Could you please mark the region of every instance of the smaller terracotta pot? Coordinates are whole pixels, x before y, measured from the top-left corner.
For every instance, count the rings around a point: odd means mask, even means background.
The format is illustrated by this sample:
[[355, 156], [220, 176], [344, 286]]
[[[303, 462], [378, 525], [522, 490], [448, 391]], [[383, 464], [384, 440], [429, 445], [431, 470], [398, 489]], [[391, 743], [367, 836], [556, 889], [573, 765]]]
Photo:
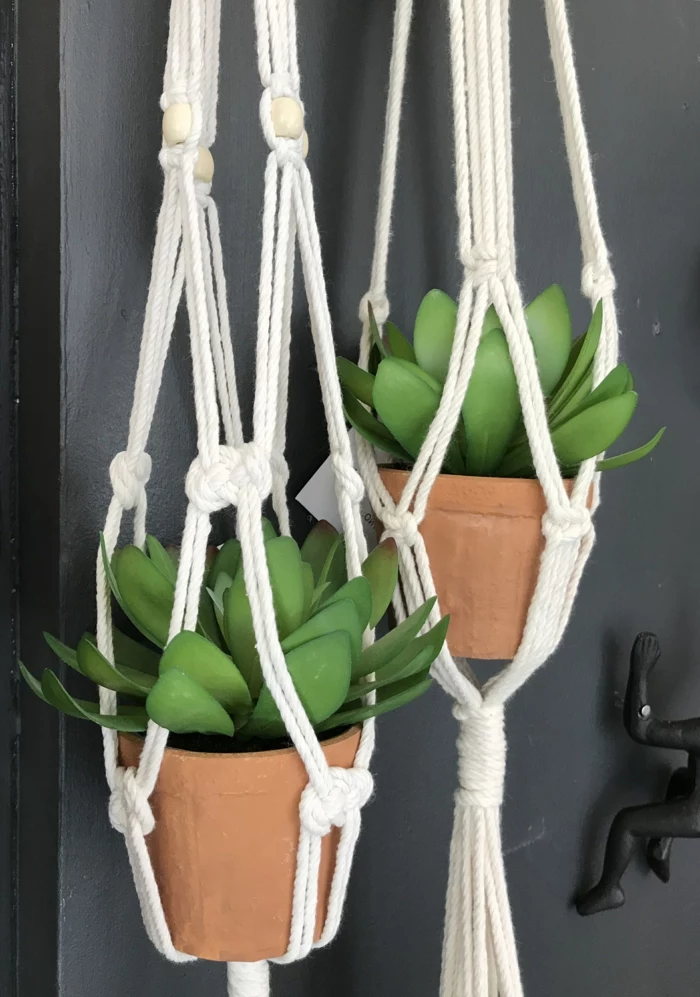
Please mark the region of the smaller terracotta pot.
[[[151, 803], [156, 823], [154, 831], [146, 839], [171, 936], [177, 950], [211, 961], [255, 961], [282, 956], [288, 948], [299, 833], [299, 802], [308, 779], [302, 762], [295, 749], [226, 754], [204, 753], [167, 748]], [[316, 940], [323, 930], [340, 832], [335, 828], [322, 841]], [[359, 744], [361, 728], [355, 727], [321, 745], [330, 766], [351, 767]], [[121, 764], [136, 766], [144, 742], [135, 736], [119, 734]]]
[[[424, 539], [442, 612], [451, 616], [447, 639], [451, 654], [479, 659], [512, 659], [520, 644], [544, 546], [540, 523], [547, 506], [538, 480], [440, 475], [435, 482], [420, 531]], [[380, 467], [380, 475], [393, 499], [398, 501], [408, 478], [409, 472]], [[574, 481], [564, 481], [569, 493]]]

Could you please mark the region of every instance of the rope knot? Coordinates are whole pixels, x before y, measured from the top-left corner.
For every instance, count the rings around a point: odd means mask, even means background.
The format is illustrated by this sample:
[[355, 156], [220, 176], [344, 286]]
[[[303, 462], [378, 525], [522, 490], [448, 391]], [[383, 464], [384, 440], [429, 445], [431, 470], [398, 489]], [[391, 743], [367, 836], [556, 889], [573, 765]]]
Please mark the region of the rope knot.
[[110, 465], [109, 473], [113, 491], [123, 509], [130, 510], [134, 508], [145, 499], [145, 486], [150, 477], [152, 463], [149, 455], [145, 452], [130, 455], [128, 451], [123, 451], [115, 455]]
[[335, 478], [340, 484], [352, 503], [358, 505], [362, 502], [365, 492], [363, 480], [350, 461], [348, 461], [341, 453], [333, 451], [331, 455], [331, 461]]
[[185, 488], [188, 499], [200, 511], [210, 514], [238, 504], [241, 491], [248, 488], [254, 489], [262, 504], [272, 491], [272, 460], [256, 442], [249, 442], [237, 448], [221, 444], [218, 449], [218, 459], [206, 467], [199, 456], [192, 462], [186, 478]]
[[371, 304], [373, 313], [376, 321], [379, 326], [383, 326], [387, 320], [390, 312], [390, 303], [385, 293], [378, 292], [374, 292], [370, 290], [361, 298], [359, 309], [359, 317], [364, 326], [369, 326], [369, 305]]
[[581, 288], [584, 295], [595, 302], [615, 292], [616, 282], [608, 261], [606, 259], [588, 263], [583, 267]]
[[475, 245], [462, 254], [462, 262], [469, 275], [473, 286], [477, 287], [495, 277], [503, 281], [511, 269], [509, 246], [488, 247], [479, 245]]
[[502, 802], [506, 763], [506, 744], [503, 707], [483, 704], [477, 707], [458, 702], [453, 709], [453, 715], [461, 723], [457, 742], [459, 787], [456, 796], [456, 803], [463, 807], [487, 807], [500, 806]]
[[289, 480], [289, 469], [288, 464], [284, 455], [281, 451], [273, 451], [270, 455], [270, 463], [274, 477], [285, 487]]
[[366, 804], [373, 792], [373, 778], [367, 769], [331, 767], [329, 771], [331, 776], [331, 789], [325, 796], [321, 796], [310, 782], [303, 791], [300, 807], [300, 815], [303, 826], [310, 833], [319, 837], [325, 837], [333, 827], [343, 827], [352, 813], [357, 812]]
[[593, 528], [592, 516], [588, 508], [570, 505], [549, 510], [544, 514], [542, 522], [542, 531], [547, 541], [562, 542], [578, 542], [590, 533]]
[[393, 537], [398, 544], [413, 549], [419, 538], [419, 522], [411, 510], [401, 512], [384, 509], [379, 516], [384, 527], [382, 538]]
[[144, 836], [149, 834], [155, 828], [155, 820], [150, 805], [148, 797], [136, 778], [137, 770], [132, 767], [118, 767], [116, 771], [116, 781], [110, 796], [108, 811], [111, 824], [121, 834], [125, 835], [130, 817], [135, 818]]
[[164, 144], [159, 153], [159, 161], [162, 169], [165, 173], [175, 170], [188, 168], [193, 170], [198, 157], [198, 145], [189, 139], [187, 142], [173, 145]]
[[[270, 85], [263, 90], [260, 102], [260, 121], [264, 137], [269, 147], [275, 154], [280, 168], [290, 163], [298, 170], [302, 168], [305, 156], [305, 133], [303, 127], [303, 119], [304, 109], [298, 92], [293, 88], [289, 74], [272, 74]], [[280, 104], [286, 105], [283, 110], [278, 109]], [[276, 110], [280, 115], [276, 122]]]

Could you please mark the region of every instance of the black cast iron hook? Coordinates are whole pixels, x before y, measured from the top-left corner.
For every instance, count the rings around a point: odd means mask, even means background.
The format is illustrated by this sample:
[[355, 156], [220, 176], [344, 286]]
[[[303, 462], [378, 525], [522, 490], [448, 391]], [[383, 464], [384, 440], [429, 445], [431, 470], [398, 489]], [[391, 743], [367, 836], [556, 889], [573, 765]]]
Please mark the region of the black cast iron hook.
[[632, 857], [637, 839], [646, 839], [646, 858], [651, 869], [663, 883], [669, 882], [671, 848], [674, 837], [700, 837], [700, 788], [697, 781], [697, 764], [700, 757], [700, 718], [672, 721], [663, 720], [656, 717], [649, 703], [647, 688], [648, 677], [661, 656], [658, 638], [653, 633], [640, 633], [635, 640], [630, 659], [630, 669], [624, 708], [624, 721], [627, 732], [634, 740], [643, 745], [688, 752], [687, 766], [676, 769], [671, 776], [664, 801], [623, 809], [615, 816], [608, 838], [601, 881], [576, 901], [577, 911], [584, 916], [623, 906], [625, 899], [621, 879]]

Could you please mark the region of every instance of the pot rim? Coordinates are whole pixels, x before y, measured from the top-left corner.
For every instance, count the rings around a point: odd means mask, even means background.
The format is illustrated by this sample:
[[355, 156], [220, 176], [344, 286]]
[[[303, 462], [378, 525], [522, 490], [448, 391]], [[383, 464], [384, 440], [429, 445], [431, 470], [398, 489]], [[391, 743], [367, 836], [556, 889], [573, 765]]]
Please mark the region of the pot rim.
[[[207, 759], [221, 761], [225, 759], [241, 759], [253, 757], [262, 757], [269, 758], [299, 753], [294, 745], [284, 748], [280, 748], [251, 752], [240, 751], [236, 752], [218, 752], [194, 751], [182, 748], [175, 748], [166, 745], [166, 752], [170, 757]], [[325, 739], [320, 743], [322, 748], [341, 742], [354, 736], [361, 727], [361, 724], [354, 724], [341, 733], [331, 738]], [[145, 738], [130, 732], [119, 732], [119, 737], [142, 747]]]

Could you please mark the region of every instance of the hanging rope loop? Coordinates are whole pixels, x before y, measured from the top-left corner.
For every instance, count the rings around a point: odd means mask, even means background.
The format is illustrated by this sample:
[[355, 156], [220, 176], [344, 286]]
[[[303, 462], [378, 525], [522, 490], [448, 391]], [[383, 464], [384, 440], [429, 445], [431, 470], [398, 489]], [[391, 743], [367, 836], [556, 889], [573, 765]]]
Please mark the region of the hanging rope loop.
[[508, 245], [489, 247], [481, 245], [474, 245], [467, 251], [462, 253], [462, 261], [474, 288], [486, 283], [494, 277], [502, 282], [511, 271], [511, 260], [510, 249]]
[[382, 539], [389, 537], [394, 538], [399, 546], [404, 545], [409, 548], [414, 547], [419, 538], [419, 521], [413, 512], [409, 510], [402, 512], [386, 508], [379, 514], [384, 528]]
[[563, 542], [578, 542], [592, 532], [594, 528], [591, 514], [588, 508], [571, 505], [562, 505], [550, 509], [544, 514], [542, 522], [542, 530], [546, 539], [556, 543]]
[[115, 455], [110, 465], [110, 478], [114, 494], [124, 510], [130, 510], [145, 501], [146, 496], [145, 487], [150, 477], [152, 464], [150, 456], [145, 452], [131, 454], [127, 451], [123, 451]]
[[453, 714], [460, 724], [460, 728], [457, 742], [459, 787], [455, 798], [458, 805], [464, 807], [498, 807], [502, 804], [506, 763], [506, 744], [503, 707], [484, 704], [477, 707], [458, 702], [453, 709]]
[[249, 487], [254, 490], [262, 504], [272, 492], [272, 464], [270, 458], [256, 442], [252, 441], [237, 448], [221, 444], [218, 449], [218, 459], [206, 466], [199, 455], [193, 460], [186, 478], [185, 488], [188, 499], [197, 509], [210, 515], [225, 508], [238, 505], [240, 493]]
[[322, 796], [310, 782], [306, 787], [302, 795], [300, 814], [303, 826], [309, 833], [318, 837], [325, 837], [333, 827], [343, 827], [352, 813], [360, 811], [371, 797], [373, 790], [373, 778], [367, 769], [357, 767], [350, 769], [331, 767], [329, 771], [331, 778], [331, 789]]
[[368, 326], [369, 322], [369, 305], [371, 304], [376, 323], [380, 326], [384, 325], [387, 320], [390, 313], [390, 303], [385, 293], [374, 292], [370, 291], [365, 294], [361, 299], [359, 309], [359, 317], [364, 326]]
[[142, 788], [137, 778], [137, 770], [133, 767], [125, 768], [121, 766], [116, 769], [115, 784], [110, 796], [108, 811], [111, 824], [113, 828], [122, 834], [126, 834], [128, 822], [131, 817], [136, 818], [142, 834], [147, 836], [154, 829], [155, 821], [146, 791]]
[[616, 288], [616, 281], [608, 260], [604, 259], [587, 263], [583, 266], [581, 287], [583, 294], [593, 301], [596, 301], [613, 294]]

